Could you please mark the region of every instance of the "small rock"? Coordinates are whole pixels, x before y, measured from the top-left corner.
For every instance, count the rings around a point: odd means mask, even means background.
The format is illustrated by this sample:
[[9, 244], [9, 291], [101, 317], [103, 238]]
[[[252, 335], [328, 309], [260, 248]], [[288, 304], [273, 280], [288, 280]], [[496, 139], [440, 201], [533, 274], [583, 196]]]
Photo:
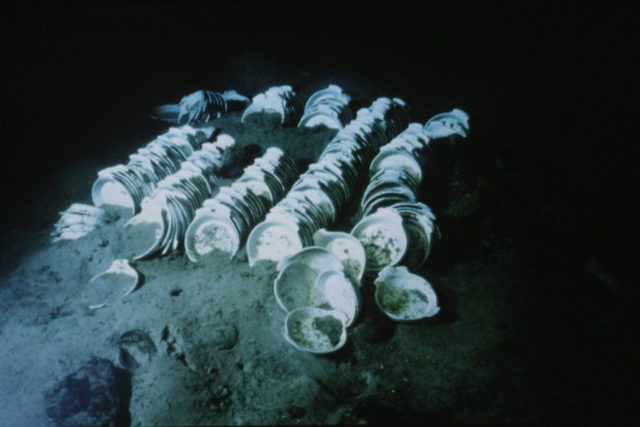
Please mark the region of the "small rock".
[[130, 371], [134, 371], [142, 366], [147, 365], [157, 353], [157, 349], [151, 338], [144, 331], [137, 329], [133, 329], [122, 334], [118, 339], [118, 343], [120, 354], [120, 364]]
[[288, 410], [289, 416], [294, 419], [300, 419], [304, 417], [307, 411], [303, 408], [298, 406], [291, 406]]
[[219, 326], [212, 329], [210, 332], [212, 339], [212, 344], [219, 349], [230, 349], [234, 347], [237, 342], [238, 338], [238, 332], [236, 327], [232, 323], [227, 325]]
[[229, 407], [232, 403], [231, 399], [232, 393], [230, 389], [225, 385], [216, 390], [207, 402], [207, 405], [210, 410], [217, 411], [221, 411]]
[[466, 217], [472, 215], [478, 211], [480, 207], [479, 196], [475, 193], [466, 193], [457, 198], [452, 201], [446, 212], [450, 216], [456, 218], [461, 218]]
[[236, 254], [235, 259], [235, 260], [241, 263], [245, 263], [248, 262], [248, 255], [246, 251], [246, 247], [244, 247]]
[[610, 273], [606, 266], [593, 256], [592, 256], [585, 265], [585, 271], [590, 274], [597, 278], [607, 289], [607, 290], [613, 294], [620, 294], [622, 289], [621, 285], [620, 285]]
[[364, 418], [360, 416], [357, 409], [351, 404], [346, 404], [331, 412], [323, 424], [329, 424], [336, 425], [334, 424], [347, 425], [354, 425], [369, 424]]
[[67, 427], [94, 426], [124, 426], [130, 424], [130, 417], [128, 409], [131, 392], [131, 382], [127, 372], [116, 367], [107, 359], [94, 357], [79, 369], [68, 375], [62, 380], [44, 393], [47, 415], [60, 426]]
[[361, 340], [368, 343], [372, 343], [388, 341], [392, 337], [395, 330], [395, 326], [394, 323], [383, 318], [366, 318], [354, 328], [353, 334], [354, 338]]
[[167, 325], [162, 329], [160, 343], [167, 355], [174, 357], [177, 360], [189, 369], [194, 372], [198, 370], [197, 365], [192, 360], [190, 354], [187, 353], [186, 347], [180, 330], [171, 325]]

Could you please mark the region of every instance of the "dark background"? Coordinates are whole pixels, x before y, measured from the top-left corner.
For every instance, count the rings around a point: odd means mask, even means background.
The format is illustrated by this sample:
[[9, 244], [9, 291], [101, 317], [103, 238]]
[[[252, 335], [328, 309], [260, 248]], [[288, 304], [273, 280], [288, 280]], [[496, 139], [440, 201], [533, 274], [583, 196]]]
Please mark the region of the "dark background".
[[[624, 386], [630, 378], [631, 340], [637, 298], [633, 231], [639, 213], [633, 203], [638, 181], [637, 103], [638, 9], [615, 2], [435, 2], [416, 7], [399, 3], [265, 2], [214, 3], [132, 2], [56, 2], [29, 5], [21, 2], [2, 6], [2, 143], [1, 166], [3, 227], [32, 230], [44, 225], [28, 213], [56, 174], [73, 164], [105, 155], [111, 142], [123, 135], [154, 135], [155, 124], [147, 120], [151, 106], [172, 102], [197, 89], [225, 90], [216, 83], [227, 79], [225, 64], [271, 64], [263, 73], [336, 73], [380, 85], [380, 95], [403, 97], [413, 107], [413, 120], [424, 121], [429, 115], [457, 106], [470, 112], [474, 144], [465, 150], [469, 166], [492, 185], [483, 202], [499, 220], [500, 232], [522, 243], [539, 271], [552, 270], [571, 277], [559, 287], [540, 284], [553, 303], [541, 317], [550, 317], [557, 325], [556, 347], [544, 349], [566, 362], [551, 368], [549, 387], [567, 382], [585, 386], [576, 417], [623, 418], [630, 412]], [[620, 293], [607, 297], [583, 273], [584, 265], [593, 255], [605, 265], [621, 286]], [[614, 313], [612, 323], [594, 339], [592, 318], [602, 311]], [[552, 418], [554, 414], [541, 414], [541, 419]]]

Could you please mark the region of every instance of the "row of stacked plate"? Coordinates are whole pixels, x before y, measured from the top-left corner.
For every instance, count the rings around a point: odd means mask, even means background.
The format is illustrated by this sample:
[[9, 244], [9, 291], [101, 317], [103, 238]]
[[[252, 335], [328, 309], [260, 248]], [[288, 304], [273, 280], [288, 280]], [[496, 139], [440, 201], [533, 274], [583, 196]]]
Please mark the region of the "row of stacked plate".
[[197, 211], [195, 217], [186, 232], [184, 245], [187, 255], [191, 261], [198, 262], [210, 253], [216, 251], [226, 252], [233, 257], [244, 243], [248, 233], [264, 216], [271, 207], [282, 198], [298, 175], [296, 164], [279, 148], [269, 147], [263, 156], [255, 160], [231, 186], [221, 188], [215, 197], [207, 199]]
[[320, 354], [336, 351], [347, 342], [347, 329], [354, 321], [359, 311], [361, 302], [359, 287], [365, 265], [365, 252], [360, 242], [348, 233], [325, 231], [336, 220], [338, 214], [353, 195], [358, 179], [373, 156], [388, 139], [387, 135], [398, 127], [407, 115], [405, 103], [400, 100], [378, 99], [369, 108], [359, 110], [355, 118], [329, 142], [316, 163], [311, 164], [293, 185], [291, 191], [268, 212], [266, 219], [252, 230], [247, 243], [247, 253], [250, 265], [260, 260], [276, 261], [278, 274], [274, 284], [274, 293], [279, 306], [287, 312], [284, 324], [284, 339], [298, 350]]
[[386, 142], [392, 139], [406, 128], [409, 123], [409, 109], [407, 104], [400, 98], [394, 98], [380, 97], [374, 101], [369, 109], [374, 116], [382, 120], [381, 124], [386, 134]]
[[251, 114], [258, 113], [271, 113], [279, 115], [281, 125], [286, 126], [291, 126], [297, 124], [302, 112], [302, 105], [298, 96], [291, 86], [287, 85], [270, 87], [268, 90], [253, 97], [251, 103], [244, 111], [241, 118], [243, 124]]
[[361, 210], [364, 215], [374, 212], [378, 207], [390, 205], [398, 201], [409, 202], [414, 202], [422, 180], [426, 157], [426, 149], [430, 140], [419, 123], [411, 123], [407, 129], [381, 148], [379, 153], [373, 159], [369, 167], [369, 182], [363, 193], [361, 201]]
[[314, 127], [319, 125], [323, 125], [329, 128], [338, 130], [341, 129], [352, 120], [353, 116], [349, 104], [351, 99], [338, 85], [329, 85], [327, 88], [317, 91], [310, 96], [306, 102], [303, 115], [297, 127]]
[[177, 172], [184, 161], [206, 141], [210, 139], [215, 129], [214, 127], [196, 128], [189, 125], [185, 125], [181, 127], [173, 127], [130, 156], [127, 165], [121, 164], [106, 168], [98, 172], [98, 179], [94, 182], [91, 194], [94, 205], [98, 207], [107, 206], [112, 206], [124, 209], [130, 217], [139, 212], [142, 200], [153, 193], [158, 183], [166, 177]]
[[247, 243], [247, 252], [250, 266], [259, 260], [279, 261], [286, 256], [294, 254], [312, 243], [314, 233], [321, 228], [325, 228], [334, 222], [338, 214], [351, 197], [359, 176], [379, 147], [387, 141], [388, 123], [393, 119], [398, 122], [406, 115], [406, 105], [402, 102], [388, 100], [388, 102], [373, 102], [377, 109], [361, 109], [354, 120], [337, 134], [325, 148], [318, 161], [310, 165], [307, 171], [294, 183], [290, 192], [270, 210], [265, 219], [252, 230]]
[[440, 310], [437, 296], [431, 284], [423, 277], [410, 271], [421, 266], [427, 259], [430, 250], [435, 217], [428, 206], [416, 200], [423, 178], [429, 145], [434, 139], [466, 137], [469, 131], [468, 116], [461, 110], [456, 110], [436, 115], [423, 126], [416, 123], [410, 124], [407, 129], [380, 149], [379, 153], [372, 161], [369, 169], [370, 179], [361, 199], [361, 211], [364, 216], [354, 227], [350, 233], [362, 244], [366, 254], [366, 272], [377, 275], [374, 281], [376, 305], [391, 319], [399, 321], [414, 321], [435, 316]]
[[360, 205], [363, 217], [350, 232], [364, 245], [367, 256], [367, 273], [375, 273], [387, 266], [396, 264], [408, 258], [417, 264], [409, 264], [414, 268], [424, 261], [423, 256], [428, 253], [434, 217], [427, 206], [416, 201], [423, 175], [423, 171], [429, 139], [421, 124], [413, 123], [401, 133], [384, 146], [372, 161], [369, 168], [369, 182], [363, 193]]
[[369, 168], [369, 182], [363, 193], [360, 206], [363, 217], [354, 227], [351, 232], [363, 245], [367, 254], [367, 273], [376, 273], [386, 267], [401, 263], [413, 268], [419, 268], [427, 259], [430, 249], [435, 217], [430, 208], [416, 199], [423, 179], [429, 144], [434, 139], [457, 136], [466, 136], [468, 132], [468, 116], [462, 111], [457, 109], [450, 112], [436, 115], [424, 125], [414, 123], [384, 146], [372, 161]]
[[141, 204], [141, 212], [134, 216], [125, 224], [124, 229], [134, 259], [139, 259], [159, 251], [164, 255], [171, 250], [175, 250], [183, 240], [186, 230], [198, 209], [206, 199], [210, 197], [217, 183], [217, 175], [221, 170], [237, 161], [239, 153], [235, 140], [230, 135], [220, 134], [214, 143], [205, 143], [182, 163], [178, 171], [160, 181], [152, 195], [144, 198]]

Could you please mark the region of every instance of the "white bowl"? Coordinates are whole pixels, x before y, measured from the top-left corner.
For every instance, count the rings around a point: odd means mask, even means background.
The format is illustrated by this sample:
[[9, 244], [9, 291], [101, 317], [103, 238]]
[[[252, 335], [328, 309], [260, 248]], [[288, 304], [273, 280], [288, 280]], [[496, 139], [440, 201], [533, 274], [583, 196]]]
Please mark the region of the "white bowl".
[[380, 272], [374, 283], [376, 287], [375, 294], [375, 301], [380, 309], [393, 320], [402, 321], [413, 321], [435, 316], [440, 310], [435, 292], [429, 282], [421, 276], [409, 272], [406, 267], [387, 267]]
[[317, 307], [327, 303], [322, 299], [322, 295], [317, 293], [315, 288], [319, 273], [315, 270], [306, 264], [298, 262], [288, 263], [285, 268], [281, 270], [274, 282], [274, 293], [277, 303], [284, 311], [289, 312], [301, 307], [310, 306]]
[[118, 259], [113, 261], [109, 268], [93, 277], [89, 282], [89, 288], [91, 291], [92, 298], [98, 299], [95, 304], [91, 304], [91, 307], [100, 307], [110, 302], [109, 300], [120, 293], [122, 298], [127, 296], [137, 289], [139, 282], [139, 273], [130, 265], [126, 259]]
[[290, 312], [285, 319], [284, 334], [285, 340], [300, 351], [318, 354], [324, 354], [333, 352], [343, 347], [346, 342], [347, 337], [346, 332], [346, 315], [340, 311], [336, 310], [330, 310], [313, 307], [301, 307]]

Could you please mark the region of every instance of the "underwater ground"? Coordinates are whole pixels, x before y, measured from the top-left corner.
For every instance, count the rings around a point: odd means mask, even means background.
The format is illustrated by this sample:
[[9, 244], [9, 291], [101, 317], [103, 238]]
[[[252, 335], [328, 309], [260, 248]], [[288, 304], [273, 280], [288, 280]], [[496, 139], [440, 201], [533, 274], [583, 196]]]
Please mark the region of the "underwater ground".
[[[213, 425], [464, 422], [630, 422], [638, 418], [631, 405], [635, 355], [631, 349], [638, 319], [637, 260], [631, 229], [638, 215], [632, 196], [638, 177], [638, 146], [632, 136], [631, 100], [638, 96], [638, 81], [631, 68], [639, 25], [636, 10], [579, 4], [431, 3], [419, 7], [318, 4], [311, 10], [298, 3], [246, 3], [223, 5], [125, 2], [70, 6], [3, 6], [2, 154], [0, 175], [3, 186], [0, 286], [0, 426], [55, 426], [46, 413], [47, 391], [96, 356], [123, 368], [121, 335], [134, 329], [147, 333], [156, 349], [145, 364], [132, 371], [121, 396], [126, 410], [121, 425]], [[91, 203], [90, 188], [100, 169], [126, 161], [128, 156], [168, 128], [149, 117], [151, 109], [199, 89], [222, 91], [230, 88], [250, 97], [274, 85], [291, 84], [305, 97], [331, 83], [340, 85], [360, 107], [380, 96], [400, 97], [411, 106], [411, 121], [424, 123], [432, 115], [458, 107], [470, 114], [471, 137], [433, 153], [436, 167], [424, 182], [421, 200], [433, 208], [442, 235], [420, 273], [435, 286], [443, 311], [428, 322], [394, 323], [374, 305], [370, 280], [363, 285], [363, 307], [343, 350], [322, 358], [296, 350], [282, 338], [284, 315], [273, 297], [274, 266], [249, 267], [243, 254], [233, 260], [214, 256], [205, 264], [193, 264], [181, 253], [134, 262], [145, 279], [140, 290], [95, 312], [85, 309], [92, 296], [87, 282], [127, 250], [121, 231], [124, 217], [77, 241], [51, 243], [49, 234], [61, 211], [74, 202]], [[239, 112], [214, 121], [217, 128], [234, 136], [250, 156], [271, 145], [280, 146], [302, 166], [314, 160], [335, 132], [325, 129], [301, 130], [260, 123], [239, 124]], [[349, 207], [334, 228], [347, 231], [353, 223]]]

